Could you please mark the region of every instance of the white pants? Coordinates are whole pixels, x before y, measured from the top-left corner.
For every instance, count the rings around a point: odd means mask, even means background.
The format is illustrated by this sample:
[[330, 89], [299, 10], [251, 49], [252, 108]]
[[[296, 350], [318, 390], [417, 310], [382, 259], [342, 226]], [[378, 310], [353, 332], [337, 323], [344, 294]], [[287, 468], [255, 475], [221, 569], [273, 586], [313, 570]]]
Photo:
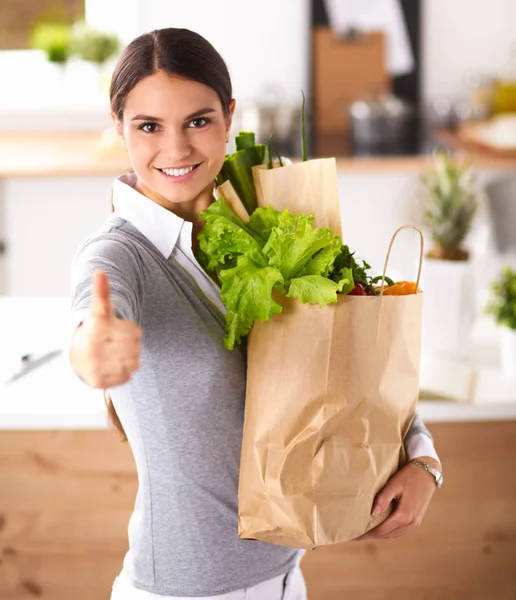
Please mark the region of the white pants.
[[[287, 573], [261, 583], [250, 588], [237, 590], [226, 594], [206, 597], [199, 597], [195, 600], [306, 600], [306, 589], [304, 579], [300, 568], [297, 566]], [[158, 595], [135, 588], [128, 579], [123, 571], [114, 582], [111, 600], [194, 600], [189, 598], [165, 596]]]

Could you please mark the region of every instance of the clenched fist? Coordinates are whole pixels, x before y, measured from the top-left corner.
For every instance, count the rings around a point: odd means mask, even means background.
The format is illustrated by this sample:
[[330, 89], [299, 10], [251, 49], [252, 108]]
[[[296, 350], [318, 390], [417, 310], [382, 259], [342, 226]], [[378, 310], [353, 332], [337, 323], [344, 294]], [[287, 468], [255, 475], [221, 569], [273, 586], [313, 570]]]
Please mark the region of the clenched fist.
[[117, 318], [111, 299], [109, 282], [105, 273], [101, 271], [96, 271], [93, 276], [93, 293], [91, 307], [89, 313], [75, 333], [72, 340], [70, 351], [70, 356], [73, 369], [87, 384], [95, 388], [103, 389], [122, 384], [130, 380], [131, 376], [140, 367], [141, 340], [143, 333], [142, 328], [134, 322]]

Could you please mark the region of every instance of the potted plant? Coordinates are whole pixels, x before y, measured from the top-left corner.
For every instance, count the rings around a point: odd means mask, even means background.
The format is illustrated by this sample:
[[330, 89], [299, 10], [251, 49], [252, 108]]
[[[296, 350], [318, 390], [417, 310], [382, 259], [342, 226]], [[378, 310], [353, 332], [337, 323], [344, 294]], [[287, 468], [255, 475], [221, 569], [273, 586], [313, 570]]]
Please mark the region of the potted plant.
[[71, 30], [70, 26], [63, 23], [54, 22], [41, 22], [34, 27], [31, 38], [31, 44], [33, 48], [43, 51], [46, 55], [48, 60], [53, 63], [62, 64], [66, 63], [70, 55], [71, 49]]
[[492, 295], [486, 307], [486, 312], [494, 317], [497, 323], [501, 328], [501, 368], [503, 373], [507, 378], [516, 379], [516, 270], [507, 265], [500, 273], [498, 278], [491, 285], [491, 291]]
[[76, 23], [73, 29], [73, 33], [72, 46], [74, 54], [86, 61], [94, 63], [98, 65], [103, 65], [106, 61], [117, 53], [120, 47], [120, 42], [117, 36], [91, 27], [84, 23]]
[[103, 68], [110, 58], [114, 57], [118, 52], [120, 48], [120, 40], [116, 35], [96, 29], [82, 22], [74, 24], [72, 32], [72, 52], [74, 56], [82, 60], [84, 64], [88, 64], [93, 65], [97, 80], [102, 92], [109, 87], [109, 77], [103, 77]]
[[457, 162], [442, 150], [435, 154], [432, 170], [422, 175], [424, 225], [430, 234], [433, 244], [425, 259], [424, 276], [425, 294], [424, 351], [428, 353], [442, 353], [462, 359], [468, 359], [471, 348], [471, 333], [476, 313], [476, 300], [473, 265], [469, 251], [465, 244], [479, 206], [480, 191], [475, 182], [470, 162]]
[[54, 77], [54, 81], [48, 80], [50, 86], [56, 86], [62, 89], [65, 82], [66, 66], [71, 53], [71, 27], [65, 23], [57, 22], [39, 22], [33, 29], [31, 35], [31, 44], [32, 48], [42, 51], [50, 64], [48, 65], [47, 72], [50, 77]]

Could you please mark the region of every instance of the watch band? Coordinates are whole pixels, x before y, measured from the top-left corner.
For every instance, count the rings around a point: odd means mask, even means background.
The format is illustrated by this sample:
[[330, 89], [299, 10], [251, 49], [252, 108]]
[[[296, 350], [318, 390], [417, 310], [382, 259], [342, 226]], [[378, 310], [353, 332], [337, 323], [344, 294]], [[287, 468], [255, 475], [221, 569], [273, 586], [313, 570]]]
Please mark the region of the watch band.
[[443, 483], [443, 477], [442, 473], [425, 462], [419, 459], [412, 459], [408, 461], [408, 462], [425, 470], [431, 474], [434, 477], [437, 488], [441, 488]]

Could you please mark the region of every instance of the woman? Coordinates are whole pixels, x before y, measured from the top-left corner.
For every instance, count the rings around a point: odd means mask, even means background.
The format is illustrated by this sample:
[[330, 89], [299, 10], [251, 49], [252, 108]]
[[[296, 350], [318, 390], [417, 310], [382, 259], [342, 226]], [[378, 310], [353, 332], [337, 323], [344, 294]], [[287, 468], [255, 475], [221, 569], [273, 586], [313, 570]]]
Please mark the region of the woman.
[[[301, 600], [307, 596], [299, 565], [301, 551], [237, 538], [237, 491], [245, 393], [245, 348], [228, 352], [223, 348], [224, 310], [217, 286], [195, 261], [200, 212], [213, 202], [213, 181], [223, 163], [234, 110], [229, 74], [222, 58], [204, 38], [188, 30], [164, 29], [140, 36], [125, 49], [114, 72], [110, 94], [113, 119], [134, 171], [115, 180], [113, 195], [114, 212], [101, 230], [84, 242], [74, 258], [72, 306], [78, 325], [69, 350], [74, 371], [91, 387], [109, 389], [114, 408], [133, 451], [139, 478], [139, 489], [129, 527], [129, 550], [113, 589], [113, 599], [211, 598], [226, 599]], [[383, 511], [395, 497], [398, 501], [395, 513], [367, 537], [396, 536], [420, 521], [436, 486], [430, 475], [411, 463], [396, 474], [377, 498], [376, 510]], [[406, 438], [410, 457], [427, 456], [428, 463], [439, 467], [430, 436], [418, 419]]]

